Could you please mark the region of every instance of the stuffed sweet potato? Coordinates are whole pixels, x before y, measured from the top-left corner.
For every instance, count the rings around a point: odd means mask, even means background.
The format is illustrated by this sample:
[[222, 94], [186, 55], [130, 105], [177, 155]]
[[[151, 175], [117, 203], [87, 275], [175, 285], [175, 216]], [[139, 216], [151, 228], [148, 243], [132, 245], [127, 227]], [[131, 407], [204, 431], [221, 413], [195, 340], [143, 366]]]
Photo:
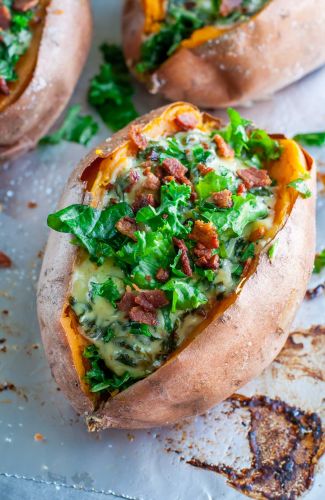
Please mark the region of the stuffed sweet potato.
[[230, 123], [223, 127], [219, 120], [201, 112], [193, 105], [179, 102], [156, 110], [135, 121], [91, 152], [74, 171], [64, 191], [59, 211], [49, 216], [48, 223], [52, 229], [44, 259], [38, 288], [38, 314], [44, 346], [55, 379], [76, 410], [86, 415], [90, 431], [107, 427], [142, 428], [172, 423], [184, 417], [201, 413], [228, 396], [263, 370], [278, 353], [286, 340], [289, 326], [304, 295], [314, 259], [315, 227], [315, 169], [311, 158], [296, 143], [281, 136], [271, 137], [265, 131], [257, 129], [234, 110], [229, 110]]
[[0, 160], [18, 155], [35, 146], [41, 136], [45, 134], [63, 110], [75, 87], [89, 50], [91, 37], [91, 14], [89, 0], [73, 0], [66, 2], [59, 0], [2, 0], [0, 4]]
[[126, 0], [123, 18], [123, 43], [126, 62], [137, 77], [144, 82], [152, 93], [160, 93], [170, 100], [189, 100], [199, 106], [210, 108], [222, 107], [267, 97], [325, 63], [325, 15], [323, 2], [319, 0], [286, 1], [282, 0], [198, 0], [191, 1], [178, 0]]

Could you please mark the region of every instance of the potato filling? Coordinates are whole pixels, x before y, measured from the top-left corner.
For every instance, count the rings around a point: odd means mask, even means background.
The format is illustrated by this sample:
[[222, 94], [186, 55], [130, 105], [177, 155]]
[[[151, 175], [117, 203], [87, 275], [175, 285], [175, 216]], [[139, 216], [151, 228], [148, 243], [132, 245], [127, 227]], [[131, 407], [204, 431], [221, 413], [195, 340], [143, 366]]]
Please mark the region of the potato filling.
[[[213, 26], [221, 29], [233, 26], [235, 24], [249, 20], [252, 16], [262, 9], [269, 0], [168, 0], [164, 19], [153, 20], [151, 13], [154, 1], [149, 0], [145, 0], [144, 5], [145, 15], [147, 19], [145, 30], [145, 39], [142, 44], [140, 58], [136, 66], [137, 73], [149, 73], [155, 70], [175, 52], [179, 48], [183, 41], [189, 39], [194, 32], [208, 26]], [[218, 36], [216, 31], [213, 36]]]
[[31, 45], [33, 34], [32, 26], [38, 22], [38, 5], [46, 2], [38, 0], [2, 0], [0, 3], [0, 95], [9, 95], [11, 91], [10, 84], [18, 79], [18, 75], [16, 71], [17, 64], [21, 58], [26, 52]]
[[[48, 217], [50, 228], [74, 235], [72, 243], [80, 247], [72, 275], [68, 308], [77, 320], [79, 333], [88, 343], [83, 355], [88, 364], [85, 379], [91, 391], [113, 395], [156, 370], [192, 333], [225, 298], [236, 292], [253, 268], [254, 259], [274, 237], [279, 224], [283, 224], [294, 194], [298, 191], [305, 197], [309, 196], [304, 167], [292, 166], [290, 174], [283, 170], [282, 155], [288, 166], [296, 154], [298, 166], [300, 151], [293, 141], [283, 141], [284, 149], [264, 131], [255, 128], [233, 109], [228, 110], [230, 123], [222, 129], [216, 121], [204, 122], [203, 118], [188, 105], [189, 111], [182, 111], [182, 105], [170, 105], [164, 116], [144, 127], [131, 125], [128, 141], [104, 159], [90, 189], [93, 197], [92, 205], [72, 205]], [[168, 120], [170, 127], [163, 130], [162, 125]], [[98, 188], [102, 196], [96, 198]], [[271, 258], [276, 250], [272, 247]]]

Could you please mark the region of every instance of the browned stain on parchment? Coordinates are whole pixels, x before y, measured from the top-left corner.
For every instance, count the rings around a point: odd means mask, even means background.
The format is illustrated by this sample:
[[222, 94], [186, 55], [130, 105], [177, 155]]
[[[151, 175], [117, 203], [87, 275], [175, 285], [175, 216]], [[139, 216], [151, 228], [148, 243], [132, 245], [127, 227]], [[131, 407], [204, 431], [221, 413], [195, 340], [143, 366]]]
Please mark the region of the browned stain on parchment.
[[204, 463], [194, 457], [186, 463], [219, 473], [227, 477], [228, 484], [250, 497], [259, 499], [286, 500], [294, 500], [309, 488], [312, 481], [315, 465], [318, 459], [324, 451], [324, 442], [320, 417], [314, 413], [308, 413], [289, 405], [282, 401], [260, 396], [249, 398], [239, 395], [234, 395], [229, 399], [235, 408], [244, 407], [249, 410], [251, 419], [248, 437], [252, 458], [251, 467], [240, 470], [221, 464], [216, 465]]
[[[248, 397], [237, 394], [229, 398], [232, 413], [244, 408], [249, 412], [249, 421], [247, 437], [251, 455], [250, 467], [242, 469], [220, 463], [208, 463], [200, 460], [199, 446], [194, 447], [199, 451], [186, 463], [226, 476], [228, 484], [243, 494], [255, 499], [293, 500], [299, 497], [311, 487], [316, 463], [325, 450], [325, 443], [320, 416], [288, 404], [281, 400], [281, 393], [278, 399], [272, 399], [264, 395]], [[303, 377], [310, 377], [317, 383], [325, 380], [325, 326], [314, 326], [308, 330], [300, 332], [293, 332], [289, 337], [285, 346], [271, 367], [272, 373], [276, 365], [282, 365], [288, 381]], [[170, 450], [178, 453], [184, 460], [182, 445], [176, 449], [166, 440]]]

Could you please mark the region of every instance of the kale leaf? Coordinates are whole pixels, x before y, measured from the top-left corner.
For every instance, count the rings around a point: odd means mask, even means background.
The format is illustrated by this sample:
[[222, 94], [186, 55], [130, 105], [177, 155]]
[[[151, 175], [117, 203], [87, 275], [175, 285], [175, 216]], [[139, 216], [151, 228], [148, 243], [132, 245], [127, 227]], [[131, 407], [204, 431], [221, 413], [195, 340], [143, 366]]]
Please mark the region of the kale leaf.
[[313, 272], [317, 274], [319, 274], [321, 271], [325, 266], [325, 249], [324, 249], [318, 254], [316, 254], [314, 264], [314, 268]]
[[171, 296], [172, 303], [171, 312], [174, 313], [178, 310], [189, 310], [194, 309], [207, 302], [208, 300], [205, 294], [199, 290], [196, 282], [190, 280], [186, 280], [182, 279], [172, 278], [161, 288], [169, 293], [168, 294]]
[[321, 146], [325, 145], [325, 132], [312, 132], [314, 133], [310, 133], [298, 134], [293, 137], [294, 140], [304, 145], [311, 146]]
[[93, 301], [95, 296], [99, 296], [104, 298], [108, 300], [112, 304], [115, 309], [116, 307], [116, 301], [120, 299], [121, 295], [113, 279], [109, 277], [105, 282], [101, 283], [93, 282], [90, 283], [90, 297]]

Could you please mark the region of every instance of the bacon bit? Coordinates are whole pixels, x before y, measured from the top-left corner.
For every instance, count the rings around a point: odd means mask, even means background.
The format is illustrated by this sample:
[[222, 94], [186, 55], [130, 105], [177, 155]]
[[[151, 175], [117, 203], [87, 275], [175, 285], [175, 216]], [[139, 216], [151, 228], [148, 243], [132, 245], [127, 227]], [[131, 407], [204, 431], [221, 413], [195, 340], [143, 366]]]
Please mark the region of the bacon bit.
[[232, 198], [232, 194], [230, 190], [225, 189], [221, 191], [214, 193], [212, 196], [213, 201], [217, 207], [222, 208], [228, 208], [232, 207], [233, 203]]
[[191, 186], [191, 190], [190, 201], [195, 202], [197, 200], [198, 196], [195, 190], [193, 185], [190, 183]]
[[7, 83], [5, 79], [1, 77], [0, 78], [0, 94], [7, 95], [11, 94]]
[[11, 15], [10, 11], [4, 4], [0, 5], [0, 30], [7, 30], [10, 26], [11, 19]]
[[128, 314], [132, 307], [136, 306], [135, 297], [136, 297], [134, 293], [129, 291], [126, 291], [123, 296], [122, 298], [117, 304], [118, 309]]
[[148, 145], [148, 141], [144, 135], [142, 133], [142, 129], [140, 126], [136, 125], [132, 125], [130, 128], [129, 133], [129, 138], [139, 150], [144, 150], [146, 149]]
[[243, 270], [241, 276], [242, 278], [246, 277], [250, 269], [251, 265], [253, 259], [250, 256], [245, 262]]
[[182, 269], [185, 274], [190, 277], [193, 273], [191, 268], [190, 261], [188, 255], [188, 250], [183, 240], [178, 239], [174, 237], [173, 236], [173, 241], [176, 247], [177, 246], [181, 251], [181, 261]]
[[118, 221], [115, 227], [122, 234], [129, 237], [135, 241], [137, 241], [136, 237], [134, 233], [140, 229], [136, 223], [135, 219], [128, 216], [125, 216]]
[[186, 179], [185, 174], [188, 170], [180, 161], [174, 158], [166, 158], [163, 162], [162, 164], [162, 168], [166, 171], [169, 176], [173, 176], [176, 180], [182, 183], [186, 183], [189, 182], [187, 178]]
[[38, 442], [40, 442], [45, 440], [44, 436], [40, 433], [35, 433], [34, 436], [34, 440]]
[[169, 304], [169, 301], [164, 291], [156, 289], [154, 290], [146, 290], [141, 292], [140, 295], [141, 297], [146, 299], [155, 309], [163, 307]]
[[154, 207], [156, 203], [153, 194], [146, 194], [142, 193], [137, 195], [134, 202], [132, 206], [133, 211], [136, 213], [142, 208], [149, 205]]
[[[144, 176], [148, 176], [149, 174], [150, 172], [151, 174], [151, 165], [145, 166], [145, 168], [142, 164], [141, 166], [144, 168], [143, 173]], [[147, 163], [151, 163], [149, 162], [144, 162]]]
[[39, 0], [14, 0], [13, 7], [14, 10], [21, 12], [26, 12], [26, 11], [34, 8], [39, 4]]
[[33, 201], [29, 201], [27, 204], [27, 207], [31, 209], [33, 209], [37, 207], [38, 205], [37, 203]]
[[151, 326], [156, 326], [157, 324], [157, 317], [155, 312], [148, 311], [144, 311], [140, 306], [136, 306], [131, 309], [129, 315], [130, 319], [133, 321]]
[[12, 266], [12, 262], [10, 258], [4, 253], [0, 251], [0, 268], [10, 268]]
[[177, 115], [175, 119], [174, 120], [175, 123], [178, 128], [184, 131], [187, 131], [193, 129], [197, 126], [198, 122], [198, 120], [196, 116], [192, 113], [182, 113], [178, 115]]
[[162, 268], [159, 268], [156, 274], [156, 279], [160, 282], [165, 283], [169, 278], [169, 272], [166, 270]]
[[146, 178], [143, 184], [143, 188], [146, 189], [153, 191], [155, 191], [154, 192], [159, 190], [161, 185], [160, 179], [154, 174], [150, 172], [149, 172], [146, 174]]
[[230, 145], [229, 146], [223, 138], [223, 137], [218, 134], [216, 134], [213, 139], [216, 144], [219, 156], [223, 158], [234, 158], [235, 155], [233, 150]]
[[199, 163], [197, 166], [198, 170], [199, 170], [200, 174], [204, 176], [213, 171], [214, 171], [214, 169], [210, 167], [206, 167], [203, 163]]
[[238, 186], [237, 191], [237, 195], [241, 196], [246, 193], [247, 190], [244, 184], [242, 183]]
[[269, 186], [272, 182], [268, 174], [267, 170], [262, 170], [251, 167], [252, 168], [242, 169], [237, 171], [237, 175], [244, 181], [245, 186], [248, 190], [254, 187], [260, 187]]
[[243, 0], [222, 0], [221, 3], [219, 10], [221, 16], [226, 17], [234, 11], [239, 9], [242, 5]]
[[156, 309], [146, 298], [141, 292], [140, 295], [136, 297], [135, 296], [135, 300], [136, 304], [140, 306], [144, 311], [149, 312], [155, 312], [156, 310]]
[[151, 282], [151, 278], [152, 279], [150, 275], [146, 275], [145, 277], [146, 281]]
[[200, 243], [197, 243], [196, 247], [194, 249], [194, 253], [198, 258], [195, 263], [198, 267], [202, 267], [203, 268], [216, 270], [219, 266], [219, 258], [218, 254], [212, 255], [211, 249], [206, 248], [205, 246]]
[[249, 238], [249, 240], [253, 242], [259, 240], [263, 238], [266, 232], [266, 229], [264, 225], [259, 225], [251, 234]]
[[129, 173], [129, 183], [127, 187], [125, 188], [125, 192], [130, 193], [133, 188], [135, 184], [139, 181], [140, 177], [139, 173], [136, 170], [132, 169], [131, 169]]
[[196, 220], [194, 224], [192, 231], [189, 236], [189, 238], [203, 244], [206, 248], [210, 249], [219, 248], [218, 236], [217, 232], [215, 228], [211, 222], [205, 222], [200, 220]]

